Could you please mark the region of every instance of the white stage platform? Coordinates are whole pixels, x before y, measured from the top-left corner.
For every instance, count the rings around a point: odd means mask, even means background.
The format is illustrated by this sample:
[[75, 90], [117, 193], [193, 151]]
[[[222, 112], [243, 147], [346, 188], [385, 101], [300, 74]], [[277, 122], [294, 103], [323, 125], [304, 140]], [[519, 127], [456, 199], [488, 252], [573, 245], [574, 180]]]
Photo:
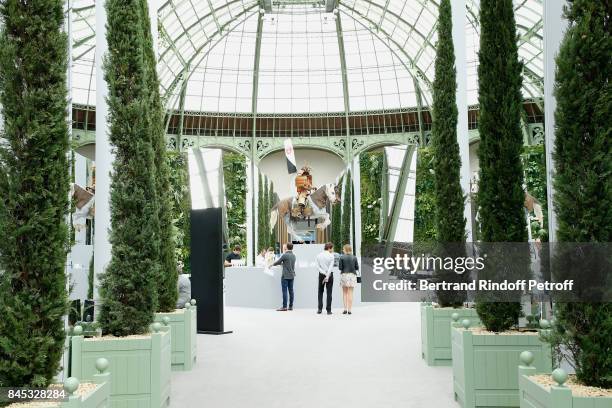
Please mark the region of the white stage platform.
[[[281, 266], [268, 270], [256, 267], [230, 267], [225, 269], [225, 306], [260, 308], [267, 308], [272, 309], [282, 306], [281, 277]], [[294, 308], [317, 308], [318, 271], [315, 262], [316, 256], [323, 251], [323, 245], [314, 245], [294, 245], [294, 252], [297, 258], [296, 265], [296, 275], [294, 283], [295, 300]], [[340, 274], [335, 271], [333, 290], [333, 309], [342, 309], [342, 291], [339, 285]], [[360, 306], [361, 292], [360, 283], [354, 290], [354, 307]], [[325, 307], [325, 293], [324, 295], [324, 309]]]

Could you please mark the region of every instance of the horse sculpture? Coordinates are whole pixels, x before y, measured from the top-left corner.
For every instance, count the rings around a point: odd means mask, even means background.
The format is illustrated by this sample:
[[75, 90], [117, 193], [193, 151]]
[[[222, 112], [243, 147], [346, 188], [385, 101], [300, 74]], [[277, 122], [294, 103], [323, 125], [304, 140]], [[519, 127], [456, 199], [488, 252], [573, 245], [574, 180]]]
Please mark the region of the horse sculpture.
[[322, 186], [312, 193], [307, 198], [307, 212], [300, 212], [296, 197], [289, 197], [280, 201], [271, 209], [270, 220], [270, 224], [271, 230], [276, 224], [279, 217], [283, 217], [287, 226], [287, 231], [293, 235], [298, 235], [294, 228], [294, 221], [307, 218], [322, 219], [316, 226], [319, 229], [324, 229], [331, 223], [330, 216], [327, 212], [327, 205], [336, 203], [340, 201], [340, 195], [339, 188], [334, 184], [330, 183]]

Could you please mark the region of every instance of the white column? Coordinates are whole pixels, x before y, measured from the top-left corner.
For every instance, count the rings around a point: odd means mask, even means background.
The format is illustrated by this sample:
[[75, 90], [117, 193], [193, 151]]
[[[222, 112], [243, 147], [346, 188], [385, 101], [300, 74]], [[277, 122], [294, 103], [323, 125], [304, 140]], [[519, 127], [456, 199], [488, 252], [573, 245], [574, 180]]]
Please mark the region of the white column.
[[544, 92], [545, 136], [546, 163], [547, 175], [547, 195], [549, 242], [556, 242], [556, 237], [557, 223], [553, 200], [554, 192], [553, 180], [554, 172], [554, 161], [552, 155], [554, 149], [555, 137], [555, 119], [554, 115], [557, 103], [553, 93], [554, 91], [556, 63], [555, 59], [567, 25], [567, 20], [562, 18], [563, 8], [567, 2], [564, 0], [544, 0]]
[[361, 174], [360, 171], [360, 156], [358, 153], [354, 158], [352, 162], [352, 171], [354, 206], [353, 204], [354, 212], [354, 220], [353, 227], [355, 240], [354, 241], [354, 252], [355, 256], [360, 257], [361, 255], [361, 241], [362, 243], [361, 230], [362, 223], [361, 214], [361, 202], [360, 179]]
[[96, 75], [96, 139], [95, 154], [96, 176], [96, 207], [95, 211], [94, 266], [94, 298], [98, 304], [99, 298], [98, 289], [99, 277], [105, 270], [111, 258], [111, 246], [109, 242], [110, 214], [110, 173], [112, 169], [113, 158], [111, 152], [111, 148], [108, 136], [108, 125], [107, 120], [108, 108], [106, 100], [108, 93], [107, 83], [104, 79], [103, 64], [103, 57], [107, 50], [106, 31], [106, 17], [105, 0], [96, 1], [95, 7], [96, 29], [96, 49], [95, 53]]
[[460, 173], [461, 177], [461, 185], [465, 199], [464, 216], [466, 220], [466, 238], [467, 242], [471, 242], [473, 238], [470, 193], [470, 183], [471, 173], [470, 168], [469, 147], [468, 111], [467, 90], [467, 67], [466, 44], [466, 0], [454, 0], [451, 2], [452, 8], [452, 33], [456, 60], [457, 82], [456, 102], [458, 110], [457, 139], [459, 146], [461, 165]]

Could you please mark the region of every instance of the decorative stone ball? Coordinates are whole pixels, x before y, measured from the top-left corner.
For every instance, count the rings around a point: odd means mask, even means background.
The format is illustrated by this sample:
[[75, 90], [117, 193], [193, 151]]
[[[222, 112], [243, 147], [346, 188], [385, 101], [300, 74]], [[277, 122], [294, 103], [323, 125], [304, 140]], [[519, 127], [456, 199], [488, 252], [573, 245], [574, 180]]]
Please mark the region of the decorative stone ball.
[[95, 366], [97, 370], [100, 374], [102, 374], [108, 369], [109, 365], [109, 361], [105, 358], [98, 358], [95, 363]]
[[553, 379], [559, 386], [563, 386], [566, 381], [567, 381], [568, 377], [567, 373], [562, 369], [561, 368], [557, 368], [552, 373], [552, 377]]
[[162, 319], [163, 324], [166, 326], [168, 326], [170, 321], [170, 318], [168, 316], [164, 316]]
[[451, 318], [453, 322], [458, 322], [459, 318], [459, 314], [457, 312], [453, 312], [455, 313], [452, 313]]
[[528, 351], [523, 351], [520, 355], [520, 361], [526, 366], [531, 366], [535, 358], [532, 352]]
[[79, 325], [76, 325], [73, 329], [73, 335], [78, 336], [82, 335], [83, 331], [83, 327]]
[[197, 302], [196, 299], [191, 299], [190, 302], [192, 306], [195, 306]]
[[78, 379], [75, 377], [68, 377], [64, 382], [63, 387], [66, 392], [71, 395], [75, 392], [76, 392], [79, 387], [80, 383]]
[[156, 322], [152, 324], [152, 328], [155, 333], [157, 333], [161, 330], [162, 326], [161, 324], [162, 323]]
[[545, 319], [541, 319], [539, 323], [540, 323], [540, 328], [543, 329], [548, 329], [552, 326], [551, 325], [549, 321]]
[[471, 321], [468, 319], [463, 319], [461, 323], [462, 325], [465, 329], [469, 329], [471, 324]]
[[191, 308], [191, 304], [190, 302], [186, 302], [184, 306], [185, 306], [185, 309], [189, 309]]

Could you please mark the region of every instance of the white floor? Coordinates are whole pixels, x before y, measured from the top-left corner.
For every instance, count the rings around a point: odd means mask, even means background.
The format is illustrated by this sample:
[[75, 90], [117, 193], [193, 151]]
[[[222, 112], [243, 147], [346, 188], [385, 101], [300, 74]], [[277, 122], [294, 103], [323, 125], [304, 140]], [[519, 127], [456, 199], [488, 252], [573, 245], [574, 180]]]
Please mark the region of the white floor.
[[290, 312], [243, 308], [230, 308], [233, 334], [217, 336], [198, 334], [198, 362], [192, 371], [173, 373], [171, 406], [185, 408], [278, 408], [457, 408], [452, 392], [452, 373], [450, 367], [428, 367], [420, 357], [420, 328], [419, 305], [415, 303], [362, 305], [350, 317], [335, 309], [333, 316], [317, 315], [314, 310], [301, 309]]

